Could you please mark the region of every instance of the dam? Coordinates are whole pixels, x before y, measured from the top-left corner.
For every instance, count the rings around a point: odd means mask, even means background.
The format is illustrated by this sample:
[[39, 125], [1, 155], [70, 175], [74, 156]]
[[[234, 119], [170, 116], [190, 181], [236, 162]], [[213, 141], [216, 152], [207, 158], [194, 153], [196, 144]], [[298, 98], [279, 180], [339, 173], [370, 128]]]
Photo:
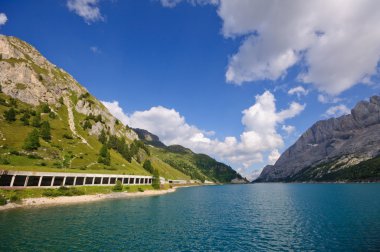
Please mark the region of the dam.
[[70, 173], [56, 172], [42, 172], [20, 171], [16, 171], [0, 170], [0, 187], [7, 188], [24, 188], [29, 187], [33, 188], [40, 187], [48, 187], [71, 186], [107, 186], [114, 185], [118, 180], [125, 185], [151, 185], [153, 180], [153, 176], [133, 175], [107, 174]]

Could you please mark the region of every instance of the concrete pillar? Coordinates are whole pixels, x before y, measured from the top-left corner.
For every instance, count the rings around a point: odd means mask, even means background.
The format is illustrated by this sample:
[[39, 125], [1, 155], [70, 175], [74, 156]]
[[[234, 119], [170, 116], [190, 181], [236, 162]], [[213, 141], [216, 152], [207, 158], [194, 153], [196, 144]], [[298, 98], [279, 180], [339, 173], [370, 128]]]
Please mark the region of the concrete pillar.
[[95, 176], [94, 178], [93, 176], [92, 185], [94, 185], [95, 180]]
[[101, 177], [101, 179], [100, 184], [103, 185], [103, 177]]
[[74, 177], [74, 180], [73, 185], [76, 186], [76, 183], [77, 177]]
[[28, 182], [29, 178], [29, 176], [27, 176], [25, 180], [24, 187], [27, 187]]
[[51, 186], [55, 185], [54, 184], [55, 176], [52, 177]]
[[62, 186], [65, 186], [66, 178], [66, 176], [65, 176], [62, 183]]
[[13, 187], [14, 182], [15, 178], [15, 175], [13, 175], [11, 180], [10, 187]]
[[108, 183], [110, 186], [111, 182], [111, 177], [109, 177], [108, 179]]
[[42, 180], [43, 176], [40, 176], [39, 178], [38, 187], [42, 186], [41, 185]]

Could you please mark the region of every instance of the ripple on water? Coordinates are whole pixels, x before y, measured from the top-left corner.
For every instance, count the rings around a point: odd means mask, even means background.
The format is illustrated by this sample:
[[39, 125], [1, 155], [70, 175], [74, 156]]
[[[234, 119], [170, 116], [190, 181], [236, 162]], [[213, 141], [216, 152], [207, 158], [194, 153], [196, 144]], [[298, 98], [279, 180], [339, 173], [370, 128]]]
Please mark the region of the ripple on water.
[[129, 199], [118, 199], [86, 204], [34, 209], [20, 209], [0, 213], [0, 251], [159, 251], [286, 251], [290, 250], [303, 251], [315, 250], [352, 251], [380, 250], [380, 196], [380, 184], [317, 185], [313, 184], [256, 184], [254, 185], [241, 185], [183, 188], [172, 194], [153, 197]]

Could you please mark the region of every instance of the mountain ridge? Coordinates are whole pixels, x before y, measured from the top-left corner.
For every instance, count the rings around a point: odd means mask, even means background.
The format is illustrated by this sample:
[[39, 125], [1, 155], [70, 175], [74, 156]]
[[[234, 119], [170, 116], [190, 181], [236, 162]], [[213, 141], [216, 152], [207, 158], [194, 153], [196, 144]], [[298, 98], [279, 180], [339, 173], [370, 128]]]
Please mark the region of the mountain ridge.
[[331, 175], [350, 168], [352, 172], [363, 173], [357, 170], [361, 163], [372, 160], [376, 163], [377, 158], [380, 154], [380, 96], [373, 96], [367, 101], [362, 101], [358, 102], [349, 115], [344, 115], [338, 118], [332, 118], [325, 120], [318, 121], [302, 134], [300, 138], [281, 155], [274, 165], [269, 165], [265, 167], [259, 177], [255, 180], [256, 182], [295, 181], [330, 181], [334, 180], [359, 181], [371, 181], [380, 179], [380, 173], [376, 167], [369, 169], [367, 176], [362, 174], [357, 178], [351, 174], [347, 174], [343, 177], [335, 176]]

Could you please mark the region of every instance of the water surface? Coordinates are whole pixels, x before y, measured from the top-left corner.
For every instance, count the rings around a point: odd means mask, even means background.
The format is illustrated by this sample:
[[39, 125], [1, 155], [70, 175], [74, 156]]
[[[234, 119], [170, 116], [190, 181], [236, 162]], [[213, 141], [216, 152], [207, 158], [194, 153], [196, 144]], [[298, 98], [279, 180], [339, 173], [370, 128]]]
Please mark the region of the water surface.
[[178, 189], [175, 193], [159, 196], [129, 199], [117, 199], [85, 204], [28, 209], [22, 209], [0, 212], [0, 251], [266, 251], [270, 250], [277, 251], [295, 250], [300, 251], [312, 250], [321, 251], [357, 251], [380, 250], [380, 184], [256, 184], [248, 185], [209, 186]]

